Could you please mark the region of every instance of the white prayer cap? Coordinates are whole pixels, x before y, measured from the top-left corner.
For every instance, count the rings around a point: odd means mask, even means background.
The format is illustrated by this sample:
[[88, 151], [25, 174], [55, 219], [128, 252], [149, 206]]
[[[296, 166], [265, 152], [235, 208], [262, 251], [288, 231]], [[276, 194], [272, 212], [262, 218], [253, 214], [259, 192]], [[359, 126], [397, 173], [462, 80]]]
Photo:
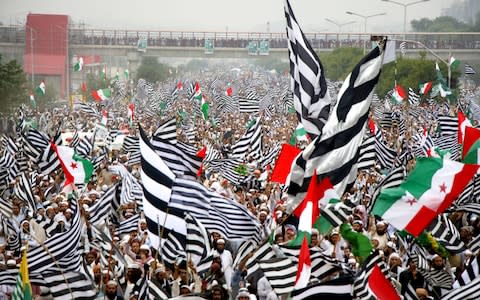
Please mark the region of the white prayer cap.
[[129, 263], [127, 268], [130, 269], [140, 269], [140, 266], [139, 265], [135, 263], [131, 263], [130, 265]]
[[225, 240], [221, 238], [217, 240], [217, 244], [225, 244]]

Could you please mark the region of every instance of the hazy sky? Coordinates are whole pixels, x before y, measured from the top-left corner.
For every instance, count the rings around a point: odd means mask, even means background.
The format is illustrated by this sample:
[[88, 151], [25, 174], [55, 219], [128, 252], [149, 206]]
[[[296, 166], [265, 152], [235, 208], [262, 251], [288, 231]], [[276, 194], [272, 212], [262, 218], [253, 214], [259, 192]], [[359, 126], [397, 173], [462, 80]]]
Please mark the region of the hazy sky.
[[[283, 9], [284, 0], [96, 0], [84, 0], [80, 1], [64, 0], [0, 0], [0, 21], [6, 24], [24, 23], [26, 16], [29, 12], [34, 13], [47, 13], [66, 14], [71, 16], [73, 22], [83, 22], [90, 28], [145, 29], [158, 30], [196, 30], [225, 31], [228, 26], [228, 31], [267, 31], [267, 22], [270, 22], [270, 32], [284, 32], [285, 23]], [[352, 25], [343, 26], [343, 31], [358, 32], [363, 32], [363, 18], [347, 15], [347, 10], [364, 15], [369, 15], [385, 12], [386, 16], [375, 17], [368, 20], [368, 31], [403, 31], [403, 7], [397, 5], [376, 0], [290, 0], [296, 16], [304, 30], [309, 32], [318, 31], [337, 31], [337, 27], [324, 19], [328, 18], [340, 23], [351, 21], [357, 21]], [[440, 15], [442, 9], [459, 0], [431, 0], [427, 2], [409, 6], [407, 16], [407, 27], [410, 20], [424, 17], [433, 18]], [[416, 0], [396, 0], [397, 2], [410, 3]]]

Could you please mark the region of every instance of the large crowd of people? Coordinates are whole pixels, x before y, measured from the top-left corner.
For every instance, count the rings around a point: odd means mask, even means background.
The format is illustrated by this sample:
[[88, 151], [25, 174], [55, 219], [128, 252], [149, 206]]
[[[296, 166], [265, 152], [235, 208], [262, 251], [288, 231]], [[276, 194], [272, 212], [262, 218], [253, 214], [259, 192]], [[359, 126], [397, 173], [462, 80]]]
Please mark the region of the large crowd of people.
[[[22, 110], [0, 119], [0, 132], [16, 140], [33, 129], [53, 138], [60, 128], [65, 146], [72, 142], [72, 137], [77, 131], [88, 138], [94, 135], [95, 145], [88, 159], [101, 158], [90, 181], [80, 188], [76, 196], [81, 214], [81, 237], [78, 246], [82, 260], [80, 272], [90, 279], [97, 299], [139, 299], [142, 292], [138, 287], [142, 278], [148, 278], [150, 294], [156, 288], [168, 298], [192, 295], [208, 299], [257, 299], [261, 300], [286, 299], [287, 295], [279, 295], [262, 272], [250, 272], [249, 263], [259, 244], [245, 254], [239, 250], [243, 241], [231, 240], [214, 231], [208, 232], [212, 248], [211, 259], [205, 272], [197, 272], [198, 267], [188, 258], [180, 259], [172, 265], [164, 261], [161, 250], [153, 247], [140, 197], [130, 202], [120, 203], [113, 213], [118, 219], [108, 218], [99, 226], [91, 224], [90, 210], [117, 184], [124, 184], [122, 174], [115, 171], [120, 164], [141, 184], [141, 164], [139, 160], [131, 162], [133, 155], [115, 143], [93, 134], [101, 120], [100, 116], [87, 113], [76, 106], [41, 110], [23, 106]], [[234, 86], [236, 96], [241, 96], [250, 84], [257, 90], [259, 98], [271, 90], [287, 87], [289, 79], [287, 75], [249, 70], [233, 74], [214, 71], [197, 74], [185, 74], [185, 78], [201, 82], [204, 95], [211, 103], [210, 118], [216, 117], [216, 123], [195, 116], [194, 102], [186, 90], [188, 80], [183, 79], [184, 89], [174, 98], [154, 100], [153, 93], [134, 91], [136, 110], [134, 125], [127, 118], [126, 100], [117, 97], [113, 101], [90, 105], [99, 111], [108, 109], [107, 131], [126, 136], [139, 136], [138, 123], [149, 135], [154, 133], [159, 125], [172, 118], [177, 118], [177, 139], [200, 149], [206, 145], [220, 154], [220, 158], [229, 158], [229, 147], [241, 138], [252, 115], [237, 111], [223, 111], [213, 93], [223, 94], [227, 86]], [[428, 269], [419, 270], [418, 261], [412, 259], [411, 251], [415, 244], [400, 237], [389, 223], [370, 214], [369, 205], [376, 188], [390, 171], [377, 160], [371, 168], [361, 170], [353, 187], [340, 197], [352, 210], [349, 221], [353, 230], [366, 236], [381, 255], [388, 268], [389, 275], [399, 295], [405, 296], [409, 287], [413, 288], [418, 299], [441, 299], [452, 287], [454, 282], [479, 254], [479, 248], [471, 249], [472, 241], [480, 234], [480, 217], [472, 212], [456, 211], [448, 213], [447, 217], [459, 232], [459, 239], [463, 245], [458, 251], [443, 253], [427, 247]], [[1, 190], [0, 217], [0, 278], [10, 270], [17, 270], [22, 260], [22, 250], [40, 247], [48, 240], [70, 230], [76, 213], [71, 196], [63, 190], [64, 174], [60, 168], [42, 175], [34, 161], [27, 161], [24, 171], [31, 180], [36, 212], [19, 197], [20, 174], [5, 183]], [[271, 240], [272, 249], [278, 257], [283, 257], [282, 248], [297, 237], [298, 221], [288, 213], [284, 185], [270, 181], [275, 160], [260, 166], [261, 157], [246, 155], [243, 159], [248, 173], [245, 177], [255, 180], [255, 185], [234, 183], [223, 176], [222, 170], [211, 170], [205, 160], [205, 170], [197, 179], [207, 188], [246, 207], [258, 220], [263, 241]], [[438, 135], [438, 115], [456, 116], [456, 106], [446, 104], [444, 100], [429, 104], [423, 103], [414, 107], [388, 105], [389, 99], [372, 104], [372, 119], [380, 126], [386, 145], [400, 154], [406, 148], [413, 153], [417, 142], [415, 136], [426, 128], [432, 136]], [[282, 96], [278, 93], [271, 96], [274, 109], [268, 112], [259, 110], [262, 124], [262, 152], [266, 153], [283, 143], [288, 143], [298, 123], [295, 113], [281, 110]], [[338, 227], [325, 234], [314, 228], [311, 235], [310, 246], [312, 250], [332, 259], [354, 273], [361, 269], [361, 259], [353, 254], [351, 245], [342, 236]], [[427, 277], [429, 270], [443, 270], [450, 276], [450, 286], [433, 284]], [[31, 279], [34, 299], [53, 299], [50, 288], [37, 284]], [[0, 281], [0, 299], [11, 299], [16, 285]], [[398, 122], [382, 123], [384, 116], [392, 112], [400, 115], [405, 122], [405, 132], [401, 132]], [[150, 85], [154, 90], [173, 89], [178, 80]], [[126, 232], [118, 233], [119, 225], [137, 218], [136, 224]], [[149, 106], [154, 101], [168, 102], [167, 110], [156, 107], [151, 113]], [[105, 233], [109, 233], [111, 238], [109, 250], [99, 246]], [[22, 248], [13, 246], [10, 226], [18, 234]], [[297, 138], [295, 145], [303, 149], [310, 140]], [[323, 280], [344, 276], [345, 272], [338, 270]], [[405, 165], [407, 173], [414, 167], [413, 156]], [[460, 97], [458, 101], [467, 106], [472, 98]], [[468, 95], [478, 95], [478, 90], [470, 90]], [[4, 142], [2, 151], [8, 151], [8, 143]]]

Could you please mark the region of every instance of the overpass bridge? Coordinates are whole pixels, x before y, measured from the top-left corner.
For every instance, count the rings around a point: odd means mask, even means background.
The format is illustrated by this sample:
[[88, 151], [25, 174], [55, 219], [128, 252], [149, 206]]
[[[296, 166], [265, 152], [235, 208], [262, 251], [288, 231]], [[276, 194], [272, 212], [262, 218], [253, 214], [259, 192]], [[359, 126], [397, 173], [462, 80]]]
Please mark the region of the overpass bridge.
[[[85, 60], [85, 68], [96, 68], [97, 73], [102, 66], [108, 66], [110, 74], [114, 76], [116, 70], [128, 69], [133, 76], [140, 63], [142, 57], [147, 56], [157, 57], [160, 61], [173, 64], [187, 61], [194, 58], [218, 60], [239, 59], [261, 59], [267, 57], [284, 61], [288, 60], [287, 42], [286, 33], [244, 32], [209, 32], [187, 31], [153, 31], [109, 29], [87, 29], [70, 26], [61, 45], [47, 45], [43, 42], [43, 47], [67, 47], [68, 59], [67, 71], [69, 69], [71, 83], [81, 80], [78, 73], [71, 72], [72, 66], [79, 56], [86, 57], [94, 57], [93, 61]], [[419, 32], [413, 32], [405, 34], [405, 39], [420, 42], [445, 60], [451, 54], [461, 61], [467, 61], [471, 64], [480, 64], [480, 32], [429, 33]], [[317, 32], [304, 34], [310, 41], [313, 48], [320, 53], [332, 51], [339, 47], [363, 47], [370, 48], [371, 44], [370, 39], [371, 35], [385, 35], [392, 39], [400, 41], [404, 40], [404, 33], [341, 33]], [[15, 59], [23, 64], [26, 48], [34, 49], [38, 42], [34, 33], [31, 28], [11, 26], [0, 27], [0, 52], [4, 59]], [[405, 49], [406, 57], [418, 57], [419, 53], [426, 50], [414, 43], [407, 43]], [[258, 45], [267, 43], [268, 48], [267, 52], [251, 48], [252, 43]], [[397, 42], [396, 51], [400, 51], [399, 46], [401, 42]], [[434, 58], [431, 54], [427, 52], [427, 57]], [[33, 58], [28, 63], [35, 63]], [[51, 35], [55, 35], [54, 28]]]

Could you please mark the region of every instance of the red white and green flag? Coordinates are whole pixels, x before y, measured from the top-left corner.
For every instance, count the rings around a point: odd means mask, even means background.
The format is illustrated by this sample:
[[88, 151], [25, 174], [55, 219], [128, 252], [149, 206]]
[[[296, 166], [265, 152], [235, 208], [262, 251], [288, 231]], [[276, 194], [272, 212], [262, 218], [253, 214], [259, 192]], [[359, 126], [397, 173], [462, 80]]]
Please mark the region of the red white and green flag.
[[465, 128], [468, 127], [472, 127], [472, 125], [470, 121], [465, 115], [463, 112], [459, 111], [458, 114], [458, 143], [462, 145], [465, 133]]
[[74, 71], [78, 72], [83, 70], [83, 68], [84, 62], [83, 57], [79, 57], [77, 62], [74, 66]]
[[106, 89], [92, 90], [92, 97], [97, 101], [103, 101], [109, 99], [111, 96], [110, 88], [109, 90], [108, 88]]
[[127, 109], [128, 109], [127, 113], [129, 120], [130, 125], [132, 125], [134, 120], [134, 117], [135, 107], [134, 103], [131, 103], [129, 104]]
[[465, 133], [462, 154], [462, 159], [464, 163], [469, 164], [480, 164], [480, 130], [476, 128], [472, 127], [465, 127]]
[[400, 85], [396, 85], [394, 89], [394, 91], [392, 95], [392, 99], [395, 103], [399, 104], [402, 103], [403, 100], [406, 99], [406, 95], [405, 91]]
[[375, 122], [372, 118], [369, 118], [368, 123], [369, 129], [371, 134], [374, 135], [377, 133], [378, 129], [378, 127]]
[[479, 165], [470, 165], [450, 160], [447, 156], [442, 157], [418, 158], [415, 168], [404, 182], [398, 187], [383, 190], [378, 197], [372, 210], [373, 214], [381, 217], [399, 230], [405, 230], [417, 237], [429, 223], [439, 214], [449, 207], [477, 172]]
[[76, 154], [73, 148], [65, 146], [59, 146], [51, 142], [51, 147], [55, 151], [60, 162], [66, 178], [65, 182], [65, 186], [72, 184], [78, 184], [87, 183], [90, 179], [93, 173], [94, 169], [92, 163], [88, 160], [81, 157]]
[[35, 93], [40, 96], [45, 95], [46, 91], [46, 86], [44, 81], [41, 81], [41, 82], [37, 88], [35, 89]]
[[305, 197], [301, 203], [296, 207], [293, 213], [299, 220], [298, 226], [297, 235], [295, 239], [288, 244], [291, 246], [300, 246], [304, 238], [305, 237], [309, 243], [313, 226], [320, 213], [318, 200], [321, 198], [321, 191], [318, 186], [316, 173], [314, 173], [311, 180]]
[[181, 80], [177, 83], [176, 88], [176, 89], [180, 91], [181, 90], [183, 90], [183, 84]]
[[427, 82], [419, 85], [419, 92], [421, 95], [425, 95], [431, 90], [432, 86], [432, 82], [430, 81], [431, 82]]
[[[318, 188], [319, 190], [319, 206], [322, 211], [326, 205], [330, 204], [340, 203], [340, 198], [336, 192], [329, 178], [330, 177], [325, 177], [320, 183]], [[328, 234], [333, 228], [332, 224], [324, 217], [321, 211], [319, 216], [314, 223], [314, 227], [319, 230], [320, 234]]]
[[193, 98], [194, 98], [200, 101], [202, 100], [203, 96], [201, 88], [198, 82], [196, 82], [195, 85], [195, 92], [193, 96]]
[[399, 300], [401, 299], [399, 295], [391, 283], [390, 280], [385, 277], [380, 268], [376, 263], [368, 277], [367, 286], [369, 290], [374, 296], [375, 299], [380, 300]]
[[196, 154], [196, 156], [202, 159], [202, 162], [198, 171], [197, 172], [197, 176], [200, 177], [203, 171], [203, 166], [204, 168], [203, 161], [205, 159], [207, 152], [207, 146], [204, 146], [203, 148], [199, 150]]
[[306, 237], [304, 237], [302, 243], [299, 255], [298, 265], [298, 269], [295, 282], [294, 290], [301, 289], [307, 286], [310, 279], [311, 271], [311, 264], [309, 244]]
[[108, 118], [108, 112], [107, 110], [103, 110], [102, 113], [102, 115], [101, 124], [106, 127], [107, 126]]

